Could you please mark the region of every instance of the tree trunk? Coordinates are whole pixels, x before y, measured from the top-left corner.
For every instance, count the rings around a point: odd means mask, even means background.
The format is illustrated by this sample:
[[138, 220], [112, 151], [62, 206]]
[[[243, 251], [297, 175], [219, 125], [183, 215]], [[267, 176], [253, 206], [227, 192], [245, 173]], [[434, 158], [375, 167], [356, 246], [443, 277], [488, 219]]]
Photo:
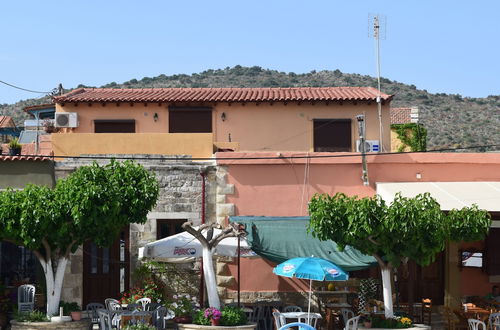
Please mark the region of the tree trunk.
[[63, 281], [68, 258], [63, 257], [59, 257], [57, 261], [57, 268], [54, 273], [52, 260], [47, 261], [39, 258], [41, 264], [44, 271], [46, 281], [46, 285], [47, 293], [46, 291], [47, 301], [47, 315], [52, 316], [58, 314]]
[[384, 305], [385, 315], [386, 318], [392, 318], [394, 317], [393, 310], [392, 291], [391, 280], [391, 267], [386, 265], [385, 266], [381, 266], [381, 270], [383, 290]]
[[203, 268], [209, 304], [210, 307], [214, 307], [220, 310], [220, 303], [219, 296], [217, 290], [217, 286], [215, 272], [213, 265], [213, 258], [212, 253], [208, 247], [202, 244]]

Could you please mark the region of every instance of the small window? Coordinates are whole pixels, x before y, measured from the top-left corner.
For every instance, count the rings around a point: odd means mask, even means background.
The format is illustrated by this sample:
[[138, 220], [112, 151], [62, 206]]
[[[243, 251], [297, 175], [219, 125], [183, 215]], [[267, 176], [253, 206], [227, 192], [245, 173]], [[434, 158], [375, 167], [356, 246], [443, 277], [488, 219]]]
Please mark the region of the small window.
[[184, 219], [157, 219], [157, 239], [161, 239], [167, 237], [183, 232], [182, 224], [186, 222], [188, 220]]
[[171, 107], [169, 110], [169, 133], [212, 133], [212, 113], [211, 108], [187, 108]]
[[135, 133], [135, 120], [94, 120], [94, 127], [95, 125], [94, 132], [97, 133]]
[[313, 140], [314, 138], [314, 152], [347, 152], [351, 151], [351, 119], [314, 119], [313, 123], [314, 127]]

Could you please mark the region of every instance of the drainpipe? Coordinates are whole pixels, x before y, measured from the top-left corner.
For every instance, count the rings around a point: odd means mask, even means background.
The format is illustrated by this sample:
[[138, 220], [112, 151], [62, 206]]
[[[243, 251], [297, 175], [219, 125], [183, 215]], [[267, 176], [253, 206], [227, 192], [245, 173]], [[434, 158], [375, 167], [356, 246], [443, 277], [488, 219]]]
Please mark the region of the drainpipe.
[[[200, 171], [200, 174], [202, 178], [202, 195], [201, 208], [202, 206], [201, 215], [201, 224], [205, 224], [206, 220], [205, 207], [206, 200], [205, 202], [205, 192], [206, 186], [205, 188], [206, 180], [205, 182], [206, 174], [204, 171]], [[200, 305], [202, 309], [204, 305], [204, 276], [203, 263], [203, 259], [201, 260], [200, 271], [200, 286], [199, 290], [200, 294]]]

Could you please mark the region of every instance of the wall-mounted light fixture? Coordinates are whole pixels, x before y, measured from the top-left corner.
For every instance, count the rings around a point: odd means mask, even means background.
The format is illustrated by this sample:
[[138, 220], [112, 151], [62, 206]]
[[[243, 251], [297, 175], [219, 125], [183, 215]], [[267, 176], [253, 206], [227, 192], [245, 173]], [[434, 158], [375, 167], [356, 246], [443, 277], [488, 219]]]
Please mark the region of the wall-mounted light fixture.
[[224, 121], [226, 120], [226, 116], [225, 112], [222, 112], [221, 116], [221, 120]]
[[158, 116], [159, 118], [158, 113], [154, 113], [154, 114], [153, 118], [155, 122], [158, 121]]

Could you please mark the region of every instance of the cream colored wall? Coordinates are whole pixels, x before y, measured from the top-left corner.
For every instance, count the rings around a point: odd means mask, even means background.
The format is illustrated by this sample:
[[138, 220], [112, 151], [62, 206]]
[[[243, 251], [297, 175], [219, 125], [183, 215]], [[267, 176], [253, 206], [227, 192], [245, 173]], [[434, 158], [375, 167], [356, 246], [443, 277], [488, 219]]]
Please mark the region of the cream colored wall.
[[213, 138], [211, 133], [200, 133], [196, 134], [186, 133], [178, 133], [174, 134], [164, 133], [76, 133], [72, 134], [56, 133], [52, 135], [52, 143], [55, 156], [77, 156], [87, 154], [147, 154], [170, 155], [192, 155], [192, 157], [201, 157], [206, 158], [211, 156], [213, 152]]
[[[367, 125], [367, 140], [379, 140], [379, 129], [376, 103], [369, 105], [360, 102], [357, 106], [350, 103], [328, 105], [319, 103], [312, 105], [308, 103], [290, 103], [286, 106], [282, 103], [264, 103], [257, 106], [253, 103], [244, 105], [238, 104], [218, 104], [214, 110], [216, 131], [214, 132], [216, 141], [229, 141], [229, 133], [233, 142], [239, 142], [241, 151], [313, 151], [313, 119], [352, 119], [352, 150], [355, 151], [355, 145], [358, 135], [356, 115], [365, 113]], [[384, 143], [386, 150], [390, 150], [390, 126], [389, 107], [384, 105], [383, 110]], [[224, 112], [227, 120], [222, 121], [221, 116]]]
[[[356, 106], [351, 102], [325, 104], [321, 101], [315, 104], [305, 103], [299, 104], [295, 102], [285, 104], [277, 102], [272, 105], [266, 102], [257, 104], [253, 103], [242, 104], [234, 103], [230, 105], [226, 103], [219, 103], [213, 106], [213, 124], [214, 142], [234, 142], [239, 143], [239, 151], [313, 151], [313, 119], [351, 119], [352, 127], [351, 131], [352, 151], [355, 151], [358, 134], [356, 116], [364, 113], [366, 117], [368, 140], [379, 140], [379, 129], [377, 111], [377, 105], [360, 102]], [[104, 106], [96, 103], [90, 105], [81, 103], [76, 106], [72, 104], [56, 105], [56, 112], [78, 112], [79, 127], [72, 129], [66, 129], [66, 132], [81, 133], [94, 133], [94, 127], [93, 120], [98, 119], [134, 119], [136, 123], [136, 133], [168, 133], [168, 104], [150, 104], [136, 103], [132, 106], [128, 103], [108, 103]], [[388, 106], [383, 106], [382, 115], [384, 131], [384, 142], [385, 150], [389, 151], [391, 146], [390, 135], [390, 119]], [[158, 120], [154, 122], [153, 115], [158, 113]], [[227, 120], [222, 121], [221, 116], [224, 112]]]
[[[94, 120], [99, 119], [134, 119], [136, 122], [136, 133], [168, 133], [168, 106], [164, 104], [160, 105], [156, 104], [152, 104], [136, 103], [133, 106], [128, 103], [120, 103], [119, 107], [116, 103], [106, 103], [104, 107], [102, 104], [94, 103], [90, 106], [85, 103], [80, 103], [76, 106], [73, 104], [66, 104], [63, 106], [56, 104], [56, 112], [78, 112], [79, 127], [70, 130], [74, 133], [94, 133]], [[158, 120], [154, 122], [154, 114], [158, 113]]]

